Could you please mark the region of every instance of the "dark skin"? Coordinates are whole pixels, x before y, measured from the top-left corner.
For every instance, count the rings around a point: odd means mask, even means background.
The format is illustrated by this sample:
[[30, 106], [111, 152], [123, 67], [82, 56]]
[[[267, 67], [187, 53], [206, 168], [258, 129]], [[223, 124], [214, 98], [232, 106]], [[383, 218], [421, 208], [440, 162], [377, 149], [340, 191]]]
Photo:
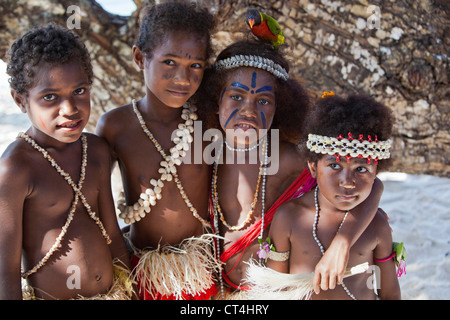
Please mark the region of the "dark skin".
[[[251, 88], [255, 78], [256, 89], [268, 86], [274, 88], [274, 82], [271, 75], [258, 69], [246, 68], [241, 68], [234, 72], [230, 73], [224, 93], [219, 104], [219, 119], [223, 129], [235, 129], [250, 124], [254, 129], [270, 128], [275, 110], [275, 103], [269, 93], [264, 96], [257, 95], [255, 91], [241, 89], [246, 87]], [[350, 213], [345, 224], [339, 234], [335, 236], [329, 248], [317, 264], [315, 270], [314, 283], [316, 292], [330, 288], [334, 288], [341, 280], [347, 264], [349, 249], [369, 224], [376, 212], [382, 191], [382, 184], [377, 178], [368, 199]], [[218, 182], [218, 192], [220, 196], [220, 204], [226, 220], [233, 227], [246, 220], [255, 191], [255, 187], [258, 175], [258, 164], [250, 164], [247, 160], [244, 164], [227, 164], [219, 165]], [[266, 211], [302, 172], [306, 166], [306, 162], [301, 156], [294, 145], [281, 141], [279, 152], [280, 165], [277, 173], [267, 176], [265, 207]], [[247, 265], [245, 264], [260, 249], [259, 243], [256, 239], [243, 253], [239, 252], [229, 259], [225, 266], [225, 272], [230, 280], [235, 284], [240, 284], [245, 275]], [[253, 223], [259, 220], [261, 216], [261, 200], [256, 207], [249, 224], [244, 229], [238, 231], [228, 230], [223, 224], [219, 223], [220, 235], [226, 238], [222, 251], [241, 237]], [[234, 83], [244, 84], [236, 87]], [[263, 237], [267, 237], [267, 229]], [[256, 71], [256, 78], [252, 75]]]
[[[325, 249], [329, 246], [341, 223], [347, 210], [352, 210], [357, 205], [364, 201], [369, 194], [376, 176], [376, 165], [367, 163], [366, 159], [351, 159], [350, 163], [337, 162], [334, 156], [326, 155], [316, 163], [309, 163], [313, 175], [318, 177], [318, 201], [320, 208], [320, 214], [317, 226], [317, 236]], [[278, 252], [290, 251], [289, 260], [282, 262], [268, 260], [267, 266], [280, 272], [295, 274], [302, 273], [312, 273], [322, 254], [312, 234], [313, 225], [316, 212], [314, 196], [315, 191], [313, 190], [302, 197], [283, 204], [279, 209], [272, 223], [269, 235], [275, 247]], [[368, 262], [371, 266], [375, 264], [379, 267], [381, 284], [378, 294], [381, 299], [400, 299], [400, 291], [393, 259], [383, 262], [375, 262], [374, 257], [378, 259], [388, 257], [392, 252], [392, 241], [391, 230], [383, 212], [379, 211], [363, 233], [351, 248], [348, 265], [352, 267], [362, 263]], [[358, 299], [371, 300], [375, 299], [374, 290], [366, 285], [373, 272], [366, 272], [345, 279], [345, 284], [352, 294]], [[322, 291], [317, 295], [312, 295], [311, 299], [337, 299], [341, 300], [350, 299], [342, 286], [336, 286], [330, 290]]]
[[[54, 244], [67, 218], [74, 196], [73, 189], [42, 155], [22, 139], [18, 139], [9, 146], [1, 157], [0, 172], [0, 299], [22, 299], [20, 275], [22, 257], [25, 270], [29, 270], [37, 264]], [[89, 217], [80, 201], [61, 246], [39, 270], [28, 278], [37, 298], [52, 299], [70, 299], [81, 295], [87, 297], [108, 292], [113, 280], [112, 259], [117, 258], [129, 265], [126, 248], [116, 220], [110, 185], [109, 159], [108, 145], [100, 138], [86, 133], [88, 146], [87, 167], [82, 192], [92, 209], [101, 220], [113, 243], [108, 245], [96, 223]], [[23, 112], [27, 113], [33, 124], [27, 132], [72, 178], [77, 183], [80, 178], [82, 152], [80, 136], [89, 116], [90, 108], [88, 78], [76, 62], [60, 66], [43, 65], [36, 74], [35, 85], [25, 97], [12, 91], [13, 98]], [[73, 265], [79, 272], [80, 288], [70, 288], [67, 284], [68, 278], [73, 275]]]
[[[147, 126], [166, 153], [174, 144], [170, 139], [173, 131], [183, 122], [181, 118], [182, 105], [195, 93], [202, 80], [206, 53], [206, 41], [194, 35], [182, 33], [168, 34], [167, 40], [154, 50], [150, 58], [137, 47], [133, 47], [133, 56], [138, 67], [143, 71], [146, 84], [146, 96], [137, 102], [137, 106], [145, 121]], [[143, 131], [133, 110], [129, 104], [113, 110], [101, 117], [97, 127], [97, 133], [108, 141], [113, 160], [119, 163], [127, 205], [133, 204], [139, 199], [139, 195], [150, 186], [150, 179], [160, 177], [158, 170], [163, 159], [152, 143]], [[156, 247], [160, 245], [176, 245], [189, 237], [202, 235], [203, 231], [201, 223], [192, 215], [181, 196], [174, 181], [169, 182], [165, 181], [161, 198], [146, 217], [130, 226], [131, 241], [137, 248]], [[209, 165], [202, 164], [182, 164], [176, 168], [180, 179], [190, 200], [202, 218], [207, 219], [209, 175]], [[196, 141], [193, 141], [189, 151], [194, 160], [193, 153], [196, 148]]]

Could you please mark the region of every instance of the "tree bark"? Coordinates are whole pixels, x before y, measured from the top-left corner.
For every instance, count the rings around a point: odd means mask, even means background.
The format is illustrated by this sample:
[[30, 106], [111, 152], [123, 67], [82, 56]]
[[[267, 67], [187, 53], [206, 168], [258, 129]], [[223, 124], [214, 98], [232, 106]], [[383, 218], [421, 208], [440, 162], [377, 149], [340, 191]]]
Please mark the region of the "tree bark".
[[[324, 91], [332, 90], [338, 94], [363, 93], [368, 94], [392, 108], [397, 118], [392, 155], [395, 160], [391, 170], [419, 174], [428, 174], [450, 177], [449, 102], [450, 93], [449, 86], [450, 5], [446, 0], [394, 1], [335, 1], [327, 0], [271, 1], [201, 0], [218, 18], [217, 31], [214, 35], [214, 42], [217, 52], [232, 42], [243, 37], [252, 37], [245, 23], [244, 14], [249, 7], [256, 7], [277, 19], [286, 35], [286, 44], [282, 48], [291, 61], [291, 74], [300, 78], [313, 96], [317, 97]], [[82, 37], [92, 57], [95, 76], [92, 91], [92, 114], [88, 129], [92, 131], [100, 115], [110, 109], [130, 102], [132, 97], [140, 98], [144, 91], [143, 77], [132, 61], [131, 49], [137, 29], [138, 11], [147, 1], [135, 0], [138, 10], [129, 17], [122, 17], [105, 12], [94, 0], [82, 0], [77, 3], [81, 10], [81, 24], [79, 29], [73, 29]], [[14, 39], [31, 27], [53, 21], [65, 26], [72, 13], [67, 13], [67, 8], [74, 3], [70, 0], [28, 1], [1, 0], [0, 15], [0, 58], [6, 59], [5, 53]]]

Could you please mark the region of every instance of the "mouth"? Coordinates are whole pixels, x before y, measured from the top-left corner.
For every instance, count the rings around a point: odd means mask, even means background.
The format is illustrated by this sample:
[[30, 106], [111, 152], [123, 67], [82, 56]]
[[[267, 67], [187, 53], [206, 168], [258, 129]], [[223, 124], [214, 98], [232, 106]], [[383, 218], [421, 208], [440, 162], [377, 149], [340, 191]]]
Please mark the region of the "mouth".
[[68, 121], [56, 126], [59, 130], [60, 129], [68, 131], [72, 131], [76, 130], [81, 126], [82, 122], [82, 120], [78, 120], [76, 121]]
[[356, 199], [357, 199], [357, 195], [337, 195], [336, 198], [337, 198], [344, 201], [352, 201]]
[[249, 122], [240, 122], [236, 124], [235, 124], [233, 128], [236, 130], [236, 129], [240, 129], [244, 131], [251, 130], [249, 129], [257, 130], [256, 125], [256, 124]]
[[185, 97], [190, 95], [190, 92], [186, 91], [176, 90], [167, 90], [168, 92], [174, 96], [179, 97]]

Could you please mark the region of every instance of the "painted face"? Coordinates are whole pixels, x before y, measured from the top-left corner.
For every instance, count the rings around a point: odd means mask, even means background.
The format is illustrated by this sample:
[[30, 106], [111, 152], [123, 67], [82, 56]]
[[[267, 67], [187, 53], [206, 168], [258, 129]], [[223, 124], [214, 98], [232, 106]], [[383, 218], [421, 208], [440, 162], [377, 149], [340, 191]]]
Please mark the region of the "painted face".
[[170, 33], [164, 43], [153, 50], [151, 58], [147, 58], [141, 53], [140, 61], [136, 60], [136, 53], [134, 58], [138, 64], [144, 71], [145, 82], [147, 87], [147, 93], [149, 97], [154, 97], [166, 106], [177, 108], [181, 107], [198, 89], [203, 78], [206, 55], [206, 40], [195, 35], [181, 32], [183, 33]]
[[312, 174], [317, 180], [319, 187], [319, 201], [321, 208], [326, 207], [343, 211], [351, 210], [365, 200], [371, 192], [373, 183], [376, 177], [377, 169], [377, 165], [367, 163], [367, 159], [359, 158], [351, 158], [349, 162], [345, 161], [336, 161], [336, 157], [332, 155], [325, 155], [316, 163], [308, 162]]
[[222, 90], [219, 103], [219, 119], [222, 129], [227, 130], [235, 130], [235, 132], [244, 132], [244, 135], [234, 135], [234, 142], [227, 139], [229, 143], [234, 143], [235, 146], [245, 146], [250, 145], [256, 142], [253, 138], [260, 139], [259, 133], [259, 129], [269, 129], [272, 123], [276, 107], [276, 102], [275, 81], [272, 75], [265, 71], [253, 68], [240, 68], [229, 75], [225, 86]]
[[41, 138], [51, 145], [52, 141], [48, 141], [48, 137], [64, 143], [71, 143], [77, 140], [80, 136], [89, 119], [90, 111], [90, 96], [88, 78], [86, 73], [78, 63], [69, 63], [67, 64], [53, 66], [49, 64], [42, 66], [36, 74], [35, 86], [30, 89], [28, 93], [28, 99], [21, 97], [15, 99], [22, 111], [28, 114], [32, 125], [32, 133], [36, 139]]

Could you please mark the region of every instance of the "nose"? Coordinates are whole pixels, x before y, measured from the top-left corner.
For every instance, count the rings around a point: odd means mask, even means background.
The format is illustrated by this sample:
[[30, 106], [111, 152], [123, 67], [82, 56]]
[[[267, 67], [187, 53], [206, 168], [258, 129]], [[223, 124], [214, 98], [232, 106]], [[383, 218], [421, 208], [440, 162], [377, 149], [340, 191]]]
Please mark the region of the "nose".
[[240, 114], [245, 117], [252, 118], [257, 118], [257, 109], [256, 102], [251, 99], [248, 99], [244, 101], [240, 110]]
[[62, 116], [72, 116], [78, 113], [78, 109], [74, 100], [72, 99], [66, 99], [60, 104], [59, 115]]
[[339, 182], [340, 187], [342, 187], [348, 189], [354, 189], [355, 187], [355, 180], [353, 175], [352, 170], [348, 170], [344, 169], [343, 171], [342, 169], [341, 176]]
[[178, 84], [179, 85], [186, 85], [186, 86], [190, 84], [189, 77], [190, 77], [190, 73], [188, 68], [180, 67], [177, 71], [174, 77], [174, 83]]

